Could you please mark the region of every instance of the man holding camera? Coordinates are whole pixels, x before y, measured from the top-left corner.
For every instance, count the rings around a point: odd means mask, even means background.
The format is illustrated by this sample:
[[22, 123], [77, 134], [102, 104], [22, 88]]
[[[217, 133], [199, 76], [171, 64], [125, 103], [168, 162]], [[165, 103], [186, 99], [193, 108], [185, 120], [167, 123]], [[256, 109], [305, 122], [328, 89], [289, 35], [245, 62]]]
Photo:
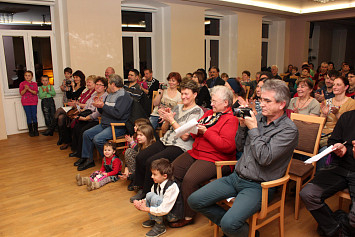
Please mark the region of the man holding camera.
[[[190, 207], [194, 210], [203, 214], [220, 227], [227, 236], [248, 236], [248, 226], [246, 220], [261, 208], [262, 193], [261, 182], [271, 181], [280, 178], [284, 175], [298, 141], [298, 131], [296, 126], [286, 115], [285, 111], [288, 106], [290, 99], [290, 93], [288, 88], [283, 81], [272, 79], [265, 82], [262, 88], [261, 99], [262, 114], [255, 116], [251, 109], [249, 112], [251, 116], [244, 112], [245, 118], [239, 118], [240, 123], [235, 140], [238, 151], [245, 150], [236, 165], [234, 172], [230, 175], [214, 181], [206, 185], [191, 195], [188, 200]], [[217, 202], [231, 197], [236, 197], [234, 204], [228, 211], [217, 205]], [[269, 190], [269, 197], [272, 196], [274, 190]]]

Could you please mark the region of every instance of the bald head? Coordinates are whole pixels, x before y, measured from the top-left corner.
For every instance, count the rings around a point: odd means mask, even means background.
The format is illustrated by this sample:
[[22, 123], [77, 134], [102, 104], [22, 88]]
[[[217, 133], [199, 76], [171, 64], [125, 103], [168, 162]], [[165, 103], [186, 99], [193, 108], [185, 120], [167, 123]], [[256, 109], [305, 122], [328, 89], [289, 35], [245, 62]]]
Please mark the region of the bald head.
[[115, 73], [115, 71], [113, 67], [108, 67], [105, 71], [105, 75], [106, 79], [109, 79], [109, 76]]

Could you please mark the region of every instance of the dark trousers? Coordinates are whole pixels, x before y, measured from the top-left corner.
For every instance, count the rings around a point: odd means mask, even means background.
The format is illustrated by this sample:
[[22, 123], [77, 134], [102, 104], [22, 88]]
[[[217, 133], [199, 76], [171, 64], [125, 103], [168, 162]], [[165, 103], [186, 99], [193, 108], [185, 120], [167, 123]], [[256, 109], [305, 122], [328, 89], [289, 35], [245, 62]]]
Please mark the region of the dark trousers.
[[332, 196], [339, 191], [340, 191], [348, 187], [352, 203], [350, 212], [348, 217], [350, 226], [355, 227], [355, 204], [354, 206], [355, 198], [355, 172], [350, 171], [342, 167], [336, 166], [331, 166], [331, 167], [320, 170], [312, 181], [301, 190], [300, 195], [305, 204], [307, 208], [318, 223], [320, 228], [322, 229], [327, 236], [335, 232], [338, 228], [340, 223], [335, 219], [333, 213], [324, 201], [328, 198]]
[[72, 140], [71, 147], [72, 145], [72, 150], [76, 152], [81, 156], [82, 145], [83, 139], [83, 133], [87, 130], [97, 125], [98, 123], [98, 121], [79, 121], [74, 127], [72, 130]]
[[[177, 158], [175, 160], [173, 163], [174, 171], [173, 175], [178, 183], [181, 184], [180, 189], [182, 193], [183, 198], [184, 202], [184, 212], [186, 217], [194, 217], [196, 213], [191, 209], [187, 203], [187, 200], [190, 195], [201, 187], [201, 184], [212, 179], [216, 177], [216, 165], [212, 162], [201, 160], [194, 159], [187, 151]], [[223, 168], [225, 175], [231, 172], [230, 166], [224, 166]]]
[[41, 100], [41, 106], [45, 121], [46, 126], [49, 127], [51, 123], [51, 122], [54, 118], [54, 117], [56, 110], [54, 100], [51, 96], [51, 98], [45, 98]]
[[154, 183], [151, 177], [151, 163], [155, 160], [162, 158], [167, 158], [170, 162], [174, 161], [177, 157], [183, 153], [182, 149], [176, 146], [166, 146], [159, 140], [154, 143], [145, 149], [139, 152], [136, 157], [136, 169], [135, 178], [134, 183], [135, 181], [135, 186], [139, 186], [143, 187], [143, 191], [146, 195], [146, 193], [150, 192], [151, 188]]

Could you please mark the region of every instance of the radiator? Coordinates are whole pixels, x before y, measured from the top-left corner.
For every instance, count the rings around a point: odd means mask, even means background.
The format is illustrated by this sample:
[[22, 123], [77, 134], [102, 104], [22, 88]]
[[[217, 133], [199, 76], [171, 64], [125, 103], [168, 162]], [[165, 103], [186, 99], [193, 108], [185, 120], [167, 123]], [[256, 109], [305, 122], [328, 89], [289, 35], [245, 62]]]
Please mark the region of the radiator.
[[[27, 121], [25, 112], [23, 107], [21, 101], [15, 101], [15, 107], [17, 123], [18, 130], [24, 130], [28, 128], [27, 125]], [[45, 127], [45, 123], [44, 118], [41, 107], [41, 100], [38, 101], [37, 109], [37, 113], [38, 127]], [[56, 108], [59, 108], [62, 104], [62, 97], [59, 96], [54, 98], [55, 104], [56, 104]]]

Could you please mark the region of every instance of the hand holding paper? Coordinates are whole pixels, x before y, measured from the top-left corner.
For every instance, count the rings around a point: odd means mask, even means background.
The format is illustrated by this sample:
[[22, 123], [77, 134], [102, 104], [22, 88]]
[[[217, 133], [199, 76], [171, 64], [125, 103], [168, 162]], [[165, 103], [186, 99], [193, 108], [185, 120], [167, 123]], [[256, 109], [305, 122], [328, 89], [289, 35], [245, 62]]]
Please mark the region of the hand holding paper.
[[193, 119], [189, 121], [175, 130], [176, 135], [175, 136], [175, 137], [179, 137], [186, 133], [188, 133], [197, 134], [198, 130], [197, 128], [197, 124], [198, 124], [196, 119]]

